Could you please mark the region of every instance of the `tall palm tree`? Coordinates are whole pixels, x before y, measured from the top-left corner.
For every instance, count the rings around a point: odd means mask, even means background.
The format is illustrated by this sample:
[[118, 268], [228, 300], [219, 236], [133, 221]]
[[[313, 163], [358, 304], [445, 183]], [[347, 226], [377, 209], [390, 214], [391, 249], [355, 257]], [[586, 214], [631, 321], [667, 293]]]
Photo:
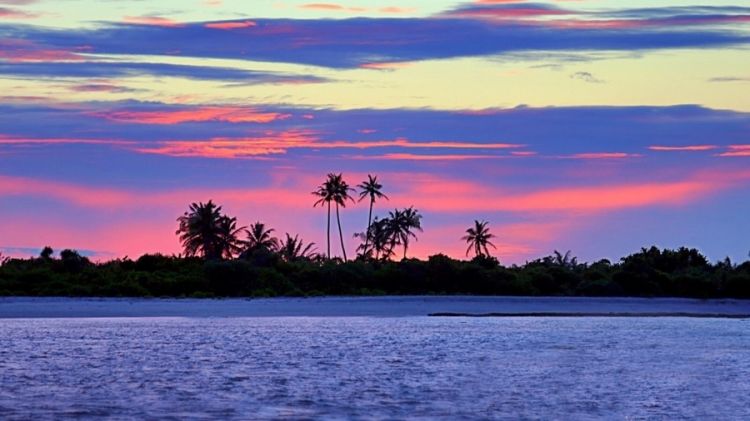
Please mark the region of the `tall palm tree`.
[[275, 231], [273, 228], [267, 228], [265, 224], [261, 222], [253, 223], [246, 232], [247, 236], [247, 240], [245, 242], [246, 248], [249, 253], [262, 249], [264, 249], [272, 252], [277, 250], [279, 246], [279, 240], [271, 234]]
[[469, 244], [466, 253], [467, 257], [472, 248], [476, 256], [482, 256], [491, 257], [488, 249], [488, 245], [494, 248], [496, 248], [494, 244], [489, 239], [496, 237], [490, 233], [487, 221], [474, 220], [475, 226], [466, 230], [467, 235], [461, 238]]
[[223, 215], [221, 213], [221, 206], [217, 206], [210, 200], [206, 203], [193, 203], [189, 206], [189, 210], [176, 220], [179, 222], [179, 227], [176, 233], [179, 237], [186, 256], [190, 257], [200, 255], [207, 259], [215, 259], [220, 258], [222, 253], [217, 248], [220, 236], [220, 226]]
[[409, 238], [412, 237], [416, 240], [417, 238], [416, 234], [413, 230], [415, 229], [421, 232], [422, 230], [421, 223], [422, 215], [412, 206], [402, 211], [402, 218], [399, 225], [401, 225], [400, 234], [400, 240], [402, 244], [404, 253], [403, 256], [404, 260], [407, 256], [407, 252], [409, 244]]
[[363, 255], [367, 256], [369, 253], [368, 247], [370, 238], [370, 230], [372, 222], [372, 216], [373, 206], [376, 200], [377, 199], [384, 198], [388, 201], [388, 198], [381, 190], [383, 186], [377, 181], [377, 176], [368, 175], [368, 179], [357, 186], [360, 190], [359, 197], [360, 202], [368, 196], [370, 200], [369, 209], [367, 230], [365, 233], [365, 241], [363, 249]]
[[343, 179], [342, 174], [329, 173], [325, 182], [319, 186], [317, 190], [311, 193], [319, 198], [315, 203], [314, 207], [321, 205], [326, 204], [328, 208], [327, 237], [327, 255], [330, 260], [330, 216], [331, 202], [336, 203], [336, 215], [340, 238], [342, 252], [344, 256], [344, 262], [347, 258], [343, 238], [343, 234], [340, 221], [340, 216], [339, 207], [346, 207], [346, 200], [355, 201], [349, 194], [350, 191], [355, 191]]
[[315, 255], [315, 243], [310, 243], [304, 246], [304, 242], [296, 234], [293, 238], [286, 232], [286, 239], [281, 241], [278, 250], [279, 254], [283, 260], [288, 262], [305, 259], [312, 259]]
[[[320, 205], [326, 204], [327, 208], [327, 234], [326, 238], [327, 242], [327, 257], [330, 261], [331, 256], [330, 247], [330, 219], [332, 195], [332, 191], [329, 180], [326, 181], [317, 188], [318, 189], [311, 193], [319, 198], [314, 204], [313, 207]], [[331, 174], [329, 174], [329, 179], [330, 179]]]

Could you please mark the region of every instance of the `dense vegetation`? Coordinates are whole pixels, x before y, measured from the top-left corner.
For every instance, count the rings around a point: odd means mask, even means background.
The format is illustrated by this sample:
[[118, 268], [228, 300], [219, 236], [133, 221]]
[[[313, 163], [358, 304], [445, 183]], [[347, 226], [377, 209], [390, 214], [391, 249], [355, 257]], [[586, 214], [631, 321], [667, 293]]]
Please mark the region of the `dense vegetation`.
[[[281, 239], [274, 235], [275, 230], [258, 221], [249, 227], [238, 226], [236, 218], [224, 214], [221, 207], [212, 202], [191, 204], [187, 212], [178, 218], [177, 233], [185, 255], [177, 256], [145, 255], [136, 260], [122, 259], [96, 264], [73, 250], [63, 250], [56, 259], [51, 248], [45, 246], [38, 258], [22, 259], [0, 258], [0, 295], [53, 296], [248, 297], [267, 296], [418, 294], [633, 296], [724, 297], [750, 298], [750, 261], [736, 266], [728, 260], [711, 265], [696, 249], [662, 250], [651, 247], [612, 263], [604, 260], [591, 264], [581, 264], [568, 253], [558, 253], [529, 262], [522, 266], [503, 267], [490, 253], [496, 235], [490, 232], [488, 221], [475, 221], [462, 239], [467, 245], [466, 255], [473, 253], [473, 260], [464, 261], [437, 254], [424, 261], [406, 257], [410, 243], [422, 229], [422, 215], [413, 207], [392, 210], [384, 217], [373, 216], [373, 205], [377, 200], [388, 199], [376, 177], [371, 176], [359, 185], [359, 201], [370, 199], [366, 230], [353, 235], [360, 240], [355, 260], [348, 261], [339, 215], [348, 202], [355, 202], [349, 193], [354, 191], [340, 174], [328, 174], [327, 179], [312, 193], [316, 199], [314, 206], [324, 206], [327, 211], [326, 254], [319, 254], [314, 245], [288, 233]], [[343, 259], [330, 256], [331, 204], [334, 205]]]
[[442, 255], [431, 256], [428, 260], [406, 259], [399, 261], [363, 259], [348, 262], [315, 258], [291, 258], [282, 251], [272, 252], [262, 247], [239, 258], [226, 260], [145, 255], [136, 260], [124, 259], [95, 264], [74, 251], [65, 250], [55, 259], [49, 249], [36, 259], [5, 259], [0, 267], [0, 295], [49, 296], [96, 296], [217, 297], [334, 295], [423, 294], [530, 295], [724, 297], [750, 298], [750, 261], [737, 266], [728, 261], [711, 264], [695, 249], [662, 250], [652, 247], [629, 256], [614, 264], [604, 260], [591, 264], [581, 264], [569, 256], [558, 253], [520, 266], [502, 267], [494, 258], [481, 255], [469, 261], [458, 261]]

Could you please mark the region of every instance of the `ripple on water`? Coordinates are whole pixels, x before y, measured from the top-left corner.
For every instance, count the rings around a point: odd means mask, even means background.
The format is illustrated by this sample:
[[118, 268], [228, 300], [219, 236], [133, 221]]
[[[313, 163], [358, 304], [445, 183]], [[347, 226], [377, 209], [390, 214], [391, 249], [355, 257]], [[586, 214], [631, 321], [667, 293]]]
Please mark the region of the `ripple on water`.
[[0, 324], [0, 419], [55, 418], [139, 418], [172, 417], [176, 419], [378, 418], [471, 419], [481, 418], [586, 419], [607, 417], [636, 419], [713, 418], [750, 419], [750, 410], [746, 404], [750, 389], [750, 335], [743, 321], [711, 319], [611, 319], [603, 318], [547, 319], [511, 318], [498, 319], [380, 318], [338, 318], [72, 319], [4, 320]]

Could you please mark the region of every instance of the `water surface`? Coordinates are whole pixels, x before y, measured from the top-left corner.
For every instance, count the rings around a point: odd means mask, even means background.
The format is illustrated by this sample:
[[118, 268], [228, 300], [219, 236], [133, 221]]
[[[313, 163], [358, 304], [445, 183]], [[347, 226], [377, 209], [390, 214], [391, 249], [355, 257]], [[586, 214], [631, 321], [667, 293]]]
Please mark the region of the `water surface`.
[[395, 418], [450, 419], [683, 419], [750, 419], [750, 321], [726, 319], [654, 318], [438, 318], [407, 316], [403, 317], [293, 317], [0, 319], [0, 419], [24, 419], [109, 417], [123, 419], [166, 418], [179, 419], [391, 419]]

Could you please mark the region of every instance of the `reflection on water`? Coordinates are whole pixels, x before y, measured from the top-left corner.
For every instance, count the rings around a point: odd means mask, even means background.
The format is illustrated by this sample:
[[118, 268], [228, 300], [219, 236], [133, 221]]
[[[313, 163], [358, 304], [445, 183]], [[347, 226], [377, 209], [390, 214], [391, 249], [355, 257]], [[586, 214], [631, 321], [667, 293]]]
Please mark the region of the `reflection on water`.
[[408, 317], [404, 318], [171, 318], [0, 320], [0, 419], [85, 417], [148, 418], [154, 417], [243, 419], [286, 418], [533, 418], [584, 419], [605, 417], [673, 419], [677, 418], [750, 419], [750, 325], [744, 320], [695, 319], [522, 318], [484, 319]]

